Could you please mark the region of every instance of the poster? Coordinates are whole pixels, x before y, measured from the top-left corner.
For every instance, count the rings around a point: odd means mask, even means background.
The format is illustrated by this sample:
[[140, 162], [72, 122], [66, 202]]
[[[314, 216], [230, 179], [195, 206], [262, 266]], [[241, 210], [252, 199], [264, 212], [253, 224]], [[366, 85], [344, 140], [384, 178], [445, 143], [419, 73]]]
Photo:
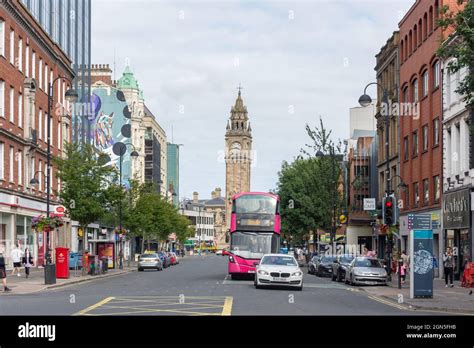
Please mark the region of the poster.
[[38, 252], [37, 259], [37, 265], [44, 265], [45, 263], [45, 258], [44, 241], [46, 240], [44, 232], [38, 232], [37, 235], [38, 249], [37, 247]]
[[410, 236], [411, 240], [413, 246], [410, 257], [412, 261], [412, 264], [410, 276], [410, 298], [416, 298], [420, 297], [429, 298], [433, 297], [433, 230], [413, 230]]
[[104, 258], [102, 257], [107, 257], [108, 261], [108, 268], [110, 269], [114, 268], [114, 244], [112, 243], [98, 243], [97, 246], [97, 251], [99, 259]]

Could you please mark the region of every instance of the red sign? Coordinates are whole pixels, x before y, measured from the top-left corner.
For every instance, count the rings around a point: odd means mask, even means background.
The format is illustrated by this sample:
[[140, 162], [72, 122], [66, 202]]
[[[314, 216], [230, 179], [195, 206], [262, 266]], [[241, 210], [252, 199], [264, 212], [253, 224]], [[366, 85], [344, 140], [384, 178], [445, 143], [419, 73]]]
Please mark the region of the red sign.
[[56, 215], [60, 217], [64, 216], [65, 211], [65, 207], [63, 206], [56, 206], [55, 211]]

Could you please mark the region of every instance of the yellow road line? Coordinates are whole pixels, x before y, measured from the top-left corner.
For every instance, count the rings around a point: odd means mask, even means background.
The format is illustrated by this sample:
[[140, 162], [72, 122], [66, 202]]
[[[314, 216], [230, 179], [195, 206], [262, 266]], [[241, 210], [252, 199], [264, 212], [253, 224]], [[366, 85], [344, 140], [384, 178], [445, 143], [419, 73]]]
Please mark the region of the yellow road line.
[[393, 303], [387, 300], [379, 298], [375, 296], [370, 295], [367, 297], [371, 298], [371, 299], [387, 305], [398, 309], [405, 310], [409, 310], [407, 307]]
[[93, 305], [74, 314], [72, 315], [83, 315], [105, 304], [114, 299], [114, 297], [108, 297], [103, 300]]
[[[121, 309], [132, 310], [132, 311], [121, 312], [99, 313], [94, 315], [122, 315], [127, 314], [150, 313], [158, 313], [162, 312], [169, 313], [183, 314], [194, 315], [206, 315], [204, 316], [211, 315], [222, 315], [218, 312], [214, 313], [204, 312], [198, 312], [186, 310], [172, 309], [154, 309], [139, 307], [141, 308], [127, 307], [109, 306], [105, 306], [104, 309], [107, 308]], [[198, 307], [194, 309], [199, 309]]]
[[233, 297], [226, 297], [221, 316], [230, 316], [231, 314], [233, 302]]

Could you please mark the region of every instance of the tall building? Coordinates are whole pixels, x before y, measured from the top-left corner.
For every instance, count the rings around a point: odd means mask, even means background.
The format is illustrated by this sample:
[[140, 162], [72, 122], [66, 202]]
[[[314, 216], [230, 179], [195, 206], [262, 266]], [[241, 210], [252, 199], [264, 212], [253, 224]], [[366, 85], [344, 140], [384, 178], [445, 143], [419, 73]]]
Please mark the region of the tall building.
[[173, 204], [178, 208], [179, 202], [179, 151], [180, 145], [178, 144], [167, 143], [167, 187], [168, 192], [172, 195]]
[[442, 108], [441, 64], [436, 53], [440, 43], [450, 32], [445, 32], [437, 24], [439, 9], [446, 5], [456, 7], [456, 0], [417, 0], [399, 23], [400, 39], [400, 101], [405, 108], [412, 111], [400, 118], [400, 175], [407, 186], [402, 196], [403, 202], [403, 208], [400, 214], [400, 231], [402, 238], [402, 249], [410, 250], [410, 246], [408, 242], [408, 213], [420, 213], [431, 214], [434, 224], [433, 228], [434, 242], [434, 255], [441, 261], [444, 250], [441, 221], [442, 167], [442, 140], [441, 136]]
[[226, 221], [229, 228], [231, 205], [231, 198], [235, 193], [250, 191], [251, 177], [252, 149], [252, 139], [250, 121], [249, 121], [247, 109], [242, 100], [240, 87], [235, 104], [231, 109], [231, 115], [228, 121], [226, 130], [225, 141], [226, 180], [226, 197], [227, 202], [226, 217]]
[[[92, 0], [21, 0], [21, 3], [26, 7], [36, 20], [39, 25], [45, 30], [56, 44], [62, 49], [72, 62], [72, 66], [76, 77], [73, 82], [74, 89], [78, 92], [80, 101], [87, 102], [88, 98], [91, 94], [91, 82], [90, 78], [91, 60], [91, 7]], [[74, 142], [83, 139], [88, 139], [87, 135], [91, 132], [91, 125], [88, 121], [88, 115], [76, 112], [73, 116], [73, 124]]]
[[[55, 94], [53, 104], [62, 108], [52, 108], [52, 114], [48, 115], [48, 85], [60, 75], [72, 79], [74, 75], [69, 58], [18, 0], [2, 1], [0, 8], [0, 248], [6, 254], [8, 266], [11, 266], [9, 256], [13, 243], [23, 248], [28, 247], [34, 255], [36, 265], [42, 265], [44, 260], [45, 234], [35, 233], [31, 228], [31, 218], [46, 214], [47, 185], [45, 180], [47, 171], [47, 133], [51, 134], [51, 152], [53, 156], [62, 156], [64, 143], [71, 140], [71, 115], [67, 113], [67, 103], [64, 94], [71, 87], [68, 82], [55, 84], [61, 92]], [[58, 245], [71, 246], [69, 222], [58, 231], [51, 233], [51, 244], [54, 258], [54, 247]], [[51, 176], [50, 187], [51, 213], [60, 202], [56, 194], [60, 187], [60, 181], [55, 177], [56, 169], [53, 164], [50, 169]], [[36, 179], [39, 184], [31, 183], [32, 179]], [[51, 121], [49, 130], [47, 121]]]

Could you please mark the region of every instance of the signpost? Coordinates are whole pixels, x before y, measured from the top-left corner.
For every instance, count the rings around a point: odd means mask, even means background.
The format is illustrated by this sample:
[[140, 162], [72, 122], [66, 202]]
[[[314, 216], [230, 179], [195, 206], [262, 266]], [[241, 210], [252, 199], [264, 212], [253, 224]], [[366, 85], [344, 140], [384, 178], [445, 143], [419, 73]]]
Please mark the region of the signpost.
[[410, 254], [411, 265], [410, 272], [410, 298], [433, 298], [433, 235], [431, 214], [409, 214], [408, 219], [408, 225], [410, 232], [410, 243], [411, 247]]
[[376, 199], [374, 198], [364, 198], [363, 200], [364, 208], [363, 210], [365, 211], [369, 210], [370, 211], [376, 210]]

